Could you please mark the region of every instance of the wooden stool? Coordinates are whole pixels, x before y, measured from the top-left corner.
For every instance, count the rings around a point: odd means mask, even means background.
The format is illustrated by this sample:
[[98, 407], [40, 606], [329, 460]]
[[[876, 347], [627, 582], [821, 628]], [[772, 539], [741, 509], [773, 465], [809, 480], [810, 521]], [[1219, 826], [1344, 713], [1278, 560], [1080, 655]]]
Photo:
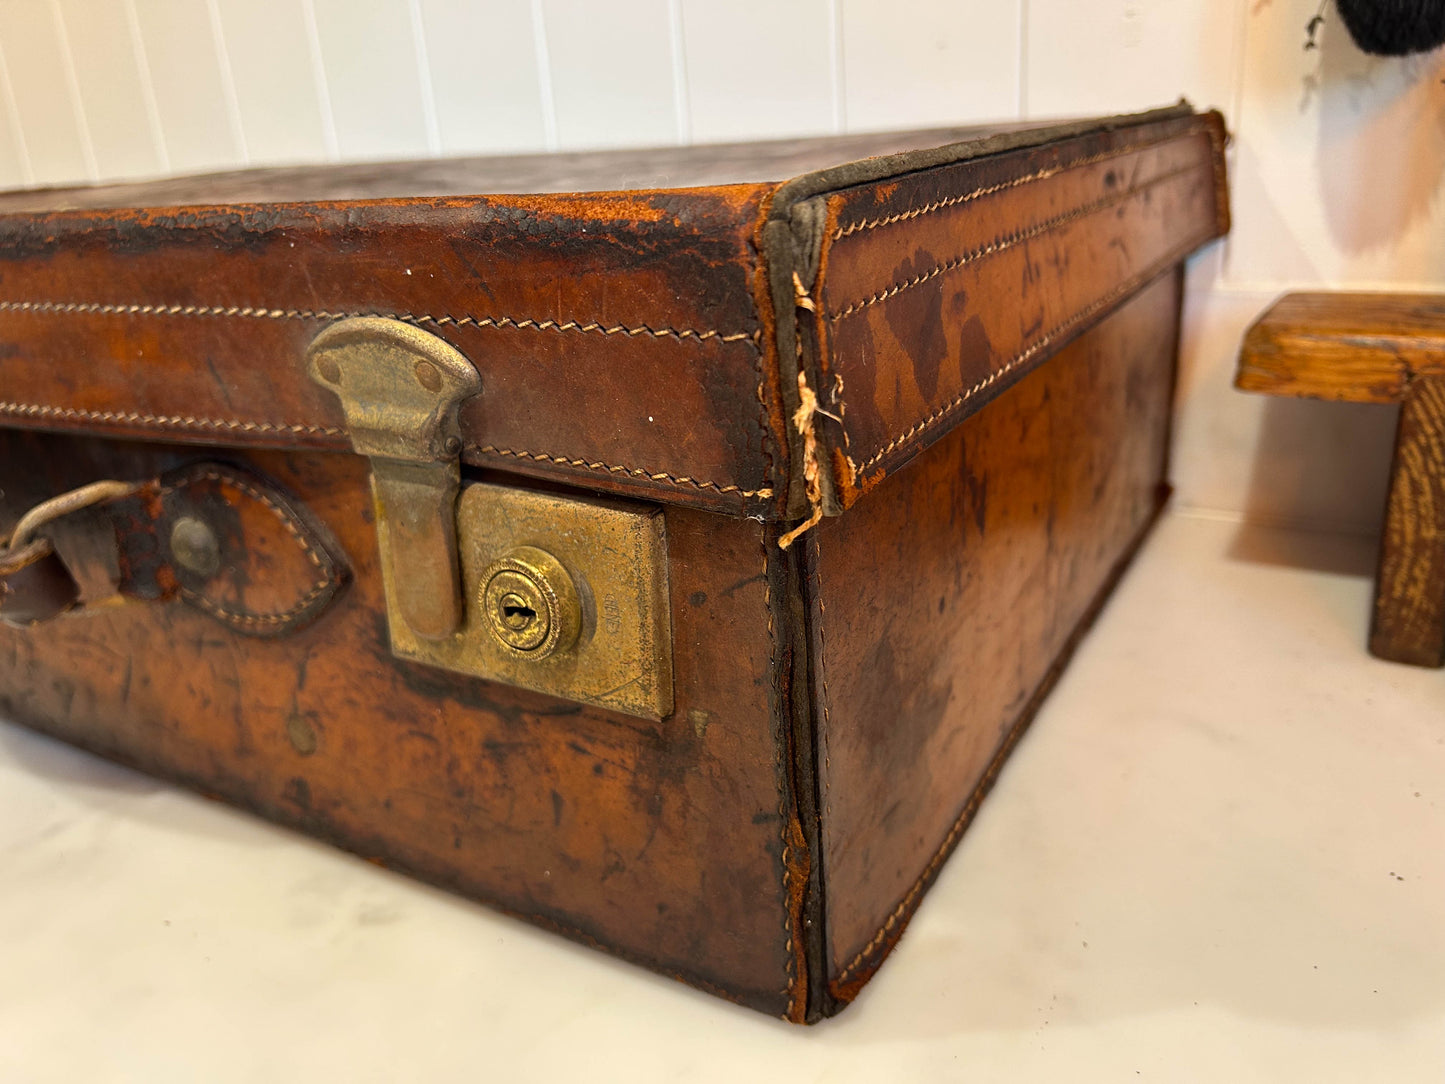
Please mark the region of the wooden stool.
[[1445, 664], [1445, 296], [1378, 293], [1297, 293], [1283, 296], [1248, 329], [1241, 346], [1236, 387], [1277, 395], [1354, 402], [1402, 404], [1389, 487], [1369, 646], [1371, 653], [1388, 660], [1435, 668]]

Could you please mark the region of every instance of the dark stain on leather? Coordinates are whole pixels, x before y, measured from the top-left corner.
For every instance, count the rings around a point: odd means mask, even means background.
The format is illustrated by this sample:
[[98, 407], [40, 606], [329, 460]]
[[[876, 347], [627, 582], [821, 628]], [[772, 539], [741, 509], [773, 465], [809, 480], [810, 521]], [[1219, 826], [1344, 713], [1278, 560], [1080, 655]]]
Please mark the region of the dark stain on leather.
[[122, 594], [139, 599], [151, 601], [166, 600], [176, 597], [180, 586], [167, 560], [167, 554], [157, 533], [162, 515], [160, 482], [151, 482], [132, 496], [112, 502], [112, 516], [118, 541], [119, 589]]
[[14, 262], [52, 256], [73, 243], [77, 233], [83, 234], [82, 244], [125, 256], [145, 256], [180, 242], [222, 250], [247, 248], [283, 240], [274, 230], [292, 215], [286, 207], [258, 207], [227, 209], [203, 208], [145, 212], [129, 211], [94, 214], [60, 213], [0, 218], [0, 259]]
[[[900, 660], [894, 641], [880, 636], [864, 657], [861, 669], [872, 677], [860, 691], [863, 702], [857, 705], [857, 714], [866, 719], [893, 721], [894, 725], [872, 725], [862, 731], [867, 747], [866, 757], [876, 767], [880, 778], [910, 780], [909, 786], [897, 788], [886, 805], [880, 805], [877, 820], [881, 830], [875, 838], [881, 842], [911, 830], [907, 827], [921, 822], [922, 807], [929, 801], [933, 764], [927, 753], [926, 735], [941, 733], [948, 720], [949, 687], [919, 679], [918, 666], [911, 660]], [[881, 849], [864, 860], [866, 865], [895, 866], [887, 874], [905, 880], [908, 872], [897, 866], [897, 857], [888, 849]], [[927, 625], [940, 620], [927, 603], [913, 613]], [[911, 610], [922, 598], [909, 598], [904, 604]]]
[[[706, 395], [716, 424], [725, 434], [725, 450], [733, 459], [728, 472], [734, 476], [745, 476], [750, 451], [764, 448], [767, 438], [763, 423], [761, 406], [758, 401], [758, 384], [754, 370], [730, 366], [715, 365], [706, 368], [703, 374]], [[766, 482], [771, 485], [774, 480], [769, 477]]]
[[[937, 391], [940, 365], [949, 352], [943, 317], [944, 284], [940, 275], [931, 280], [901, 292], [890, 299], [884, 310], [889, 326], [911, 360], [916, 385], [926, 401], [931, 401]], [[930, 251], [920, 249], [894, 269], [893, 282], [908, 282], [929, 273], [940, 263]]]
[[988, 492], [988, 473], [976, 473], [970, 469], [965, 458], [963, 475], [964, 487], [966, 495], [966, 504], [972, 511], [975, 525], [980, 535], [984, 535], [986, 528]]
[[484, 711], [510, 724], [524, 726], [540, 726], [537, 720], [579, 716], [586, 710], [580, 703], [559, 701], [542, 695], [478, 680], [472, 677], [406, 661], [390, 654], [390, 636], [386, 613], [379, 613], [373, 620], [377, 630], [374, 657], [377, 665], [392, 668], [405, 688], [426, 698], [452, 700], [466, 707]]
[[[851, 345], [848, 399], [855, 398], [853, 381], [859, 383], [856, 391], [861, 402], [876, 403], [880, 402], [879, 369], [876, 363], [877, 350], [871, 324], [859, 320], [855, 326], [847, 329], [855, 340]], [[869, 410], [848, 416], [848, 428], [853, 444], [865, 449], [886, 442], [887, 436], [880, 421], [884, 414], [883, 410]], [[895, 399], [899, 391], [897, 369], [888, 374], [894, 385], [890, 392]]]
[[994, 368], [994, 351], [981, 317], [977, 313], [963, 323], [959, 333], [959, 346], [958, 359], [961, 390], [967, 390], [988, 377]]
[[286, 786], [283, 797], [303, 810], [309, 810], [311, 805], [311, 795], [310, 786], [307, 780], [301, 777], [293, 777]]

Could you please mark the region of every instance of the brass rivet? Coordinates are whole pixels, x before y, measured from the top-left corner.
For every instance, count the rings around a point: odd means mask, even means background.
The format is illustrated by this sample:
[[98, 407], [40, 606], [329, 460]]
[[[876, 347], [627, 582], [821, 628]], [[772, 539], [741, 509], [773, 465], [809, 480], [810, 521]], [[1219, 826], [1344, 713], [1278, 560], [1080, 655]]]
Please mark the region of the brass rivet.
[[442, 380], [441, 375], [435, 366], [424, 360], [418, 360], [414, 367], [414, 373], [419, 383], [427, 390], [431, 392], [436, 392], [440, 390]]
[[520, 546], [492, 564], [483, 574], [478, 599], [486, 626], [496, 641], [516, 657], [542, 659], [571, 647], [580, 632], [581, 608], [575, 585], [567, 572], [556, 558], [537, 547]]
[[337, 384], [341, 383], [341, 376], [339, 368], [334, 360], [326, 357], [320, 357], [316, 363], [316, 368], [319, 375], [328, 383]]
[[209, 525], [197, 518], [186, 516], [177, 520], [172, 528], [169, 541], [172, 556], [181, 567], [197, 575], [209, 578], [217, 573], [220, 567], [220, 549], [215, 533]]
[[287, 737], [297, 753], [303, 756], [309, 756], [316, 751], [318, 744], [317, 736], [315, 730], [307, 719], [299, 713], [293, 712], [288, 718], [286, 726]]

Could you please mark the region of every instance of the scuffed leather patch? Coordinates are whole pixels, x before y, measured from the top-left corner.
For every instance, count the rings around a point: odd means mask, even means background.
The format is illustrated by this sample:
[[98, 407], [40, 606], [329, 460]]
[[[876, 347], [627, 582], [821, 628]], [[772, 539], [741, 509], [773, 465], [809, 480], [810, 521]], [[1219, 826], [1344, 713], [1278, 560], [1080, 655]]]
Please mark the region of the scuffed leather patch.
[[[233, 467], [207, 462], [164, 477], [113, 508], [120, 560], [120, 593], [132, 598], [152, 600], [180, 599], [240, 633], [260, 637], [276, 637], [296, 630], [314, 620], [349, 579], [349, 570], [315, 530], [280, 493], [257, 477]], [[194, 553], [177, 553], [186, 531], [212, 542], [206, 560], [198, 562]]]

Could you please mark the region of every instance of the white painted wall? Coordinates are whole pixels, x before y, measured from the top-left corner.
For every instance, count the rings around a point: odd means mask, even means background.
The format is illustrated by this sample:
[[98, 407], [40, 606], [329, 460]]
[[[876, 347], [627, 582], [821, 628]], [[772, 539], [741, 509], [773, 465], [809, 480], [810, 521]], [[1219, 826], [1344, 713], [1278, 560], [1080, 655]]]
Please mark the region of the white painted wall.
[[1445, 55], [1390, 62], [1362, 56], [1331, 17], [1315, 50], [1305, 51], [1305, 28], [1319, 0], [0, 0], [0, 187], [63, 184], [262, 164], [711, 141], [1134, 110], [1187, 97], [1224, 110], [1233, 131], [1234, 234], [1193, 262], [1189, 281], [1175, 474], [1180, 505], [1219, 514], [1368, 532], [1376, 527], [1394, 424], [1389, 409], [1267, 400], [1231, 390], [1234, 354], [1242, 328], [1280, 291], [1311, 286], [1432, 289], [1445, 288]]

